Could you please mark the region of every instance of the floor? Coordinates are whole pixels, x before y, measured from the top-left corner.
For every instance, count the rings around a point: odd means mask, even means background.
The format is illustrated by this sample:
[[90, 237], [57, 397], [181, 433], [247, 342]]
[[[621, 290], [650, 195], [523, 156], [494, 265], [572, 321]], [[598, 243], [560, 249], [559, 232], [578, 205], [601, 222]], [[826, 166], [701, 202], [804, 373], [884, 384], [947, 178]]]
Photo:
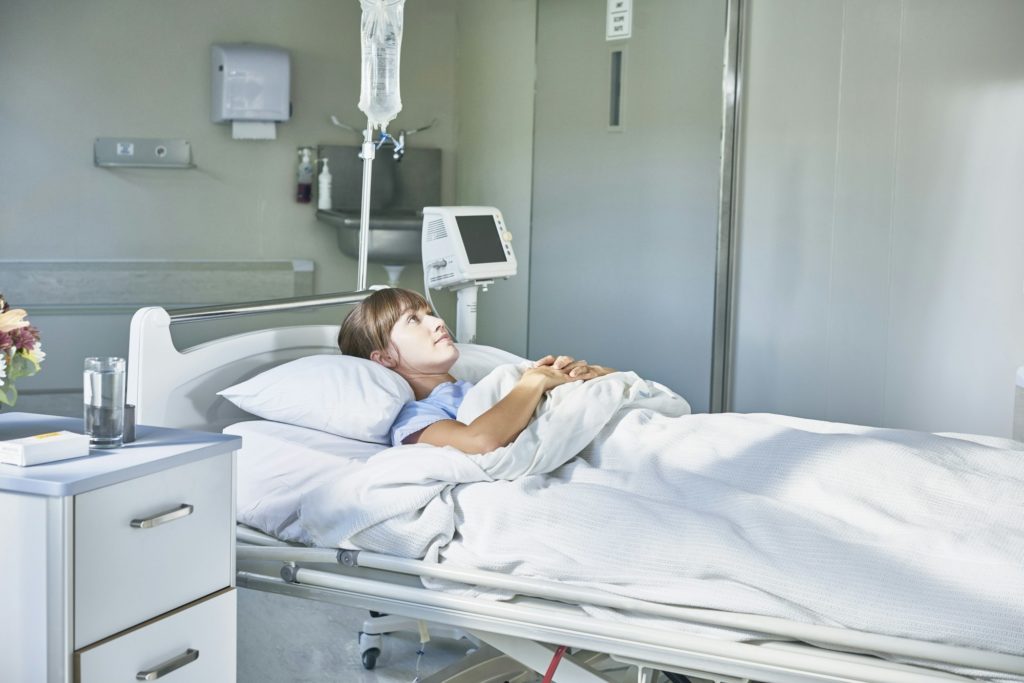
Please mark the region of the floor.
[[[366, 611], [240, 588], [238, 611], [238, 683], [411, 683], [415, 679], [418, 639], [411, 632], [387, 636], [376, 669], [366, 672], [361, 662], [357, 636], [363, 621], [369, 616]], [[436, 639], [428, 643], [421, 661], [421, 677], [442, 669], [462, 657], [470, 646], [469, 642]]]
[[[369, 672], [362, 667], [357, 637], [363, 622], [370, 615], [366, 611], [242, 588], [238, 588], [238, 683], [413, 683], [417, 676], [418, 637], [413, 632], [388, 635], [376, 668]], [[426, 645], [420, 664], [419, 677], [424, 678], [454, 663], [465, 655], [471, 644], [465, 640], [433, 639]], [[615, 662], [607, 662], [597, 666], [616, 680], [636, 681], [636, 671]], [[532, 674], [514, 679], [517, 683], [539, 683], [541, 676]], [[656, 677], [657, 683], [666, 683], [667, 677]], [[708, 683], [700, 679], [692, 678], [693, 683]]]

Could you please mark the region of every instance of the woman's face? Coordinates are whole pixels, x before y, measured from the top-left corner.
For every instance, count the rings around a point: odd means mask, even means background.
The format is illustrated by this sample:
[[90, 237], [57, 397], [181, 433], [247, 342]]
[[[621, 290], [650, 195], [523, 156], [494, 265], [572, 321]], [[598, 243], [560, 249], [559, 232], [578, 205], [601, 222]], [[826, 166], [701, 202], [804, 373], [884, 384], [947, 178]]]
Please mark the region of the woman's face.
[[393, 369], [402, 374], [446, 374], [458, 358], [459, 352], [448, 333], [443, 320], [435, 316], [427, 308], [417, 310], [405, 310], [392, 328], [390, 339], [393, 347], [392, 354], [398, 363]]

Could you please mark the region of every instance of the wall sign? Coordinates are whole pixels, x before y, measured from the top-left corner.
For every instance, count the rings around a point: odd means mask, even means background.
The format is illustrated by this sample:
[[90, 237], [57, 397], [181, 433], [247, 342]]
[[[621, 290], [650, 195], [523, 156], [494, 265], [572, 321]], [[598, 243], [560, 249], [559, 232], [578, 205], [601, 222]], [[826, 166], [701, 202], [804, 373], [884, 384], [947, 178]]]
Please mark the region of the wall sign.
[[632, 0], [608, 0], [607, 11], [606, 34], [606, 40], [613, 40], [629, 38], [631, 34], [632, 12]]

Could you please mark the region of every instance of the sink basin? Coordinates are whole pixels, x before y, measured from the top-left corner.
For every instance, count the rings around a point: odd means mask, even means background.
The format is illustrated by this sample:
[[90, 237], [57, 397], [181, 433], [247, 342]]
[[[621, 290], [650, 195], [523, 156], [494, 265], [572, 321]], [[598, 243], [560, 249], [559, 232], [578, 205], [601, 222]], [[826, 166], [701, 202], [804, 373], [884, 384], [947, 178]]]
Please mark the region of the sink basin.
[[[370, 231], [368, 262], [384, 265], [396, 265], [417, 264], [421, 263], [421, 241], [422, 213], [383, 211], [376, 213], [371, 212], [369, 225]], [[360, 218], [358, 213], [335, 210], [317, 210], [318, 219], [335, 227], [337, 231], [338, 245], [341, 251], [352, 258], [358, 259]]]

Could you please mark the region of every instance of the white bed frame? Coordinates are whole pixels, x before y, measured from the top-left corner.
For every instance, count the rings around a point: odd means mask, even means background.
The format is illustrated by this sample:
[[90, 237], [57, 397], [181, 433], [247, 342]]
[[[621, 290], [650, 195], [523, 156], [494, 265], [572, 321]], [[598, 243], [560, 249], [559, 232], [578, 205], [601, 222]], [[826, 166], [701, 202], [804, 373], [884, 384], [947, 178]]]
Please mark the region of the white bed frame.
[[[600, 652], [637, 667], [637, 681], [652, 683], [661, 669], [728, 683], [752, 680], [768, 683], [928, 683], [976, 680], [917, 665], [894, 663], [891, 659], [938, 663], [944, 666], [1003, 672], [1024, 679], [1024, 657], [749, 615], [654, 605], [551, 582], [517, 579], [487, 572], [453, 572], [442, 566], [369, 553], [293, 546], [251, 530], [241, 529], [237, 551], [238, 586], [367, 609], [460, 629], [508, 656], [488, 658], [482, 650], [463, 673], [426, 679], [454, 683], [483, 683], [508, 679], [508, 657], [536, 671], [545, 671], [558, 644], [580, 651], [563, 659], [554, 678], [561, 683], [606, 683], [613, 680], [590, 665], [588, 652]], [[138, 423], [214, 431], [241, 420], [251, 419], [215, 392], [282, 362], [313, 353], [336, 353], [337, 325], [310, 325], [270, 329], [226, 337], [179, 352], [171, 342], [170, 325], [244, 314], [361, 301], [370, 291], [338, 295], [181, 311], [172, 315], [160, 307], [140, 308], [131, 321], [127, 398], [135, 406]], [[578, 604], [591, 604], [638, 611], [676, 620], [764, 634], [763, 640], [736, 642], [661, 628], [648, 628], [585, 615]], [[506, 602], [464, 597], [423, 588], [418, 577], [430, 575], [476, 585], [510, 588], [523, 597]]]

